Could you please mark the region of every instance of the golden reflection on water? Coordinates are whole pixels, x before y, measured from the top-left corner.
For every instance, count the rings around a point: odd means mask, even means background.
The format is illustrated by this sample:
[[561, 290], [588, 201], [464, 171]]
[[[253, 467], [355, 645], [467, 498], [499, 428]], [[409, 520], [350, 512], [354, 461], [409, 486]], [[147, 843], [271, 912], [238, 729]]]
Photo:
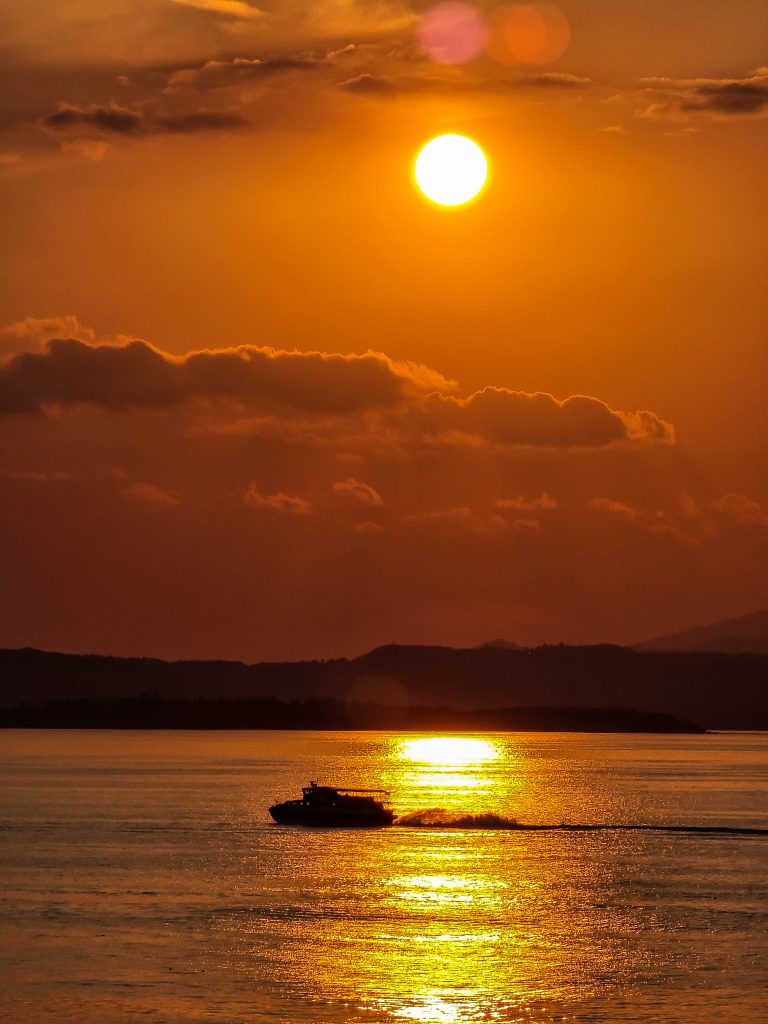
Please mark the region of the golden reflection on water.
[[[594, 837], [476, 827], [486, 815], [531, 822], [584, 818], [584, 798], [559, 766], [563, 741], [544, 758], [534, 739], [507, 734], [454, 736], [382, 735], [365, 739], [366, 751], [355, 763], [355, 782], [387, 789], [401, 825], [353, 835], [344, 830], [285, 837], [301, 884], [301, 914], [286, 921], [289, 946], [311, 944], [313, 958], [305, 964], [278, 946], [275, 952], [293, 984], [299, 980], [320, 1004], [354, 1006], [354, 1020], [431, 1023], [552, 1021], [565, 996], [589, 999], [606, 992], [621, 969], [616, 953], [616, 928], [603, 910], [602, 932], [595, 934], [593, 906], [605, 905], [612, 864], [583, 855]], [[581, 782], [595, 815], [595, 774]], [[342, 758], [327, 771], [348, 772]]]
[[[460, 1021], [508, 1021], [529, 1019], [531, 1001], [553, 994], [561, 984], [563, 945], [557, 941], [557, 933], [571, 925], [552, 897], [556, 867], [543, 858], [529, 856], [529, 834], [443, 829], [431, 829], [394, 829], [370, 866], [383, 887], [385, 923], [361, 949], [355, 972], [363, 1006], [385, 1014], [388, 1019], [435, 1024], [456, 1024]], [[513, 738], [425, 736], [414, 738], [392, 737], [387, 748], [386, 782], [398, 810], [412, 811], [439, 805], [449, 816], [494, 811], [503, 813], [528, 803], [522, 758]]]
[[528, 1018], [533, 1002], [557, 995], [568, 972], [565, 943], [560, 940], [571, 929], [557, 866], [525, 849], [530, 836], [487, 832], [408, 830], [402, 841], [388, 846], [377, 867], [387, 895], [381, 910], [386, 919], [360, 950], [355, 975], [363, 1005], [385, 1013], [388, 1018], [439, 1024], [449, 1021], [511, 1021]]
[[422, 807], [440, 806], [452, 811], [481, 805], [487, 810], [489, 803], [498, 804], [498, 781], [503, 776], [505, 793], [517, 787], [519, 782], [510, 770], [514, 767], [515, 753], [511, 743], [490, 738], [451, 736], [422, 736], [413, 738], [393, 738], [389, 744], [386, 783], [399, 801], [398, 809], [403, 813]]
[[480, 765], [503, 758], [503, 753], [498, 744], [490, 740], [473, 737], [445, 737], [434, 736], [400, 741], [399, 756], [404, 760], [408, 760], [418, 764], [459, 768], [472, 765]]

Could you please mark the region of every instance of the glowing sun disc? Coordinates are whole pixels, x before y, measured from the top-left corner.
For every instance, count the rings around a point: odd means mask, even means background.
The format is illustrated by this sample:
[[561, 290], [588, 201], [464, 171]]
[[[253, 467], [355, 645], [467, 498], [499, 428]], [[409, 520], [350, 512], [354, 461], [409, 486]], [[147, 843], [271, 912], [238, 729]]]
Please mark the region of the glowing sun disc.
[[465, 136], [454, 134], [446, 134], [434, 138], [421, 149], [415, 161], [414, 174], [419, 189], [426, 197], [438, 205], [457, 206], [467, 203], [479, 194], [486, 182], [488, 171], [488, 164], [483, 150], [472, 140]]

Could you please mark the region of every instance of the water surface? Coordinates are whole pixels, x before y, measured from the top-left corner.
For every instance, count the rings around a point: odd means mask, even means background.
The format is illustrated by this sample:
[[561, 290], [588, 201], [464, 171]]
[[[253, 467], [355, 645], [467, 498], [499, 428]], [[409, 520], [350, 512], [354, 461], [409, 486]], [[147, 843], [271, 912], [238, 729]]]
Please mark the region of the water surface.
[[534, 823], [627, 823], [768, 828], [768, 736], [743, 734], [687, 737], [501, 734], [474, 745], [413, 744], [413, 737], [379, 733], [152, 733], [23, 731], [0, 733], [0, 950], [3, 966], [0, 1015], [19, 1024], [139, 1022], [329, 1022], [589, 1021], [642, 1022], [767, 1021], [768, 993], [768, 836], [636, 832], [527, 832], [405, 827], [358, 832], [299, 830], [271, 825], [265, 810], [273, 799], [291, 797], [308, 781], [388, 788], [401, 815], [443, 807], [446, 820], [482, 811]]

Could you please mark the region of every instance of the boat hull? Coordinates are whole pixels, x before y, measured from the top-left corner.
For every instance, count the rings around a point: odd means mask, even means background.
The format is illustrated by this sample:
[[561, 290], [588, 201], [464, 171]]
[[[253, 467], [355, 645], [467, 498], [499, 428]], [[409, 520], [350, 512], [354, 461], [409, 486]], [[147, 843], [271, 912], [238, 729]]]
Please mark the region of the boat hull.
[[320, 828], [378, 828], [392, 825], [395, 813], [385, 808], [364, 814], [339, 808], [323, 807], [291, 806], [287, 803], [274, 805], [268, 810], [276, 824]]

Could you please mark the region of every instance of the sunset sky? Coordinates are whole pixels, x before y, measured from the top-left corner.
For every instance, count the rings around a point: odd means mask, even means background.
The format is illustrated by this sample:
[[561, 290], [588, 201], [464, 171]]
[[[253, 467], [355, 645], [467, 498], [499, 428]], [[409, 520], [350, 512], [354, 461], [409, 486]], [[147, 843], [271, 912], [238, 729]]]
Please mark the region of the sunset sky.
[[[348, 0], [0, 0], [0, 645], [135, 655], [283, 660], [357, 654], [384, 642], [470, 645], [501, 636], [520, 643], [634, 641], [768, 606], [768, 4], [761, 0], [562, 0], [571, 40], [560, 56], [527, 65], [499, 59], [498, 46], [457, 64], [424, 47], [425, 4]], [[427, 202], [413, 185], [412, 161], [430, 137], [463, 133], [480, 143], [492, 167], [487, 187], [474, 204], [449, 210]], [[498, 4], [479, 4], [479, 24], [499, 24]]]

